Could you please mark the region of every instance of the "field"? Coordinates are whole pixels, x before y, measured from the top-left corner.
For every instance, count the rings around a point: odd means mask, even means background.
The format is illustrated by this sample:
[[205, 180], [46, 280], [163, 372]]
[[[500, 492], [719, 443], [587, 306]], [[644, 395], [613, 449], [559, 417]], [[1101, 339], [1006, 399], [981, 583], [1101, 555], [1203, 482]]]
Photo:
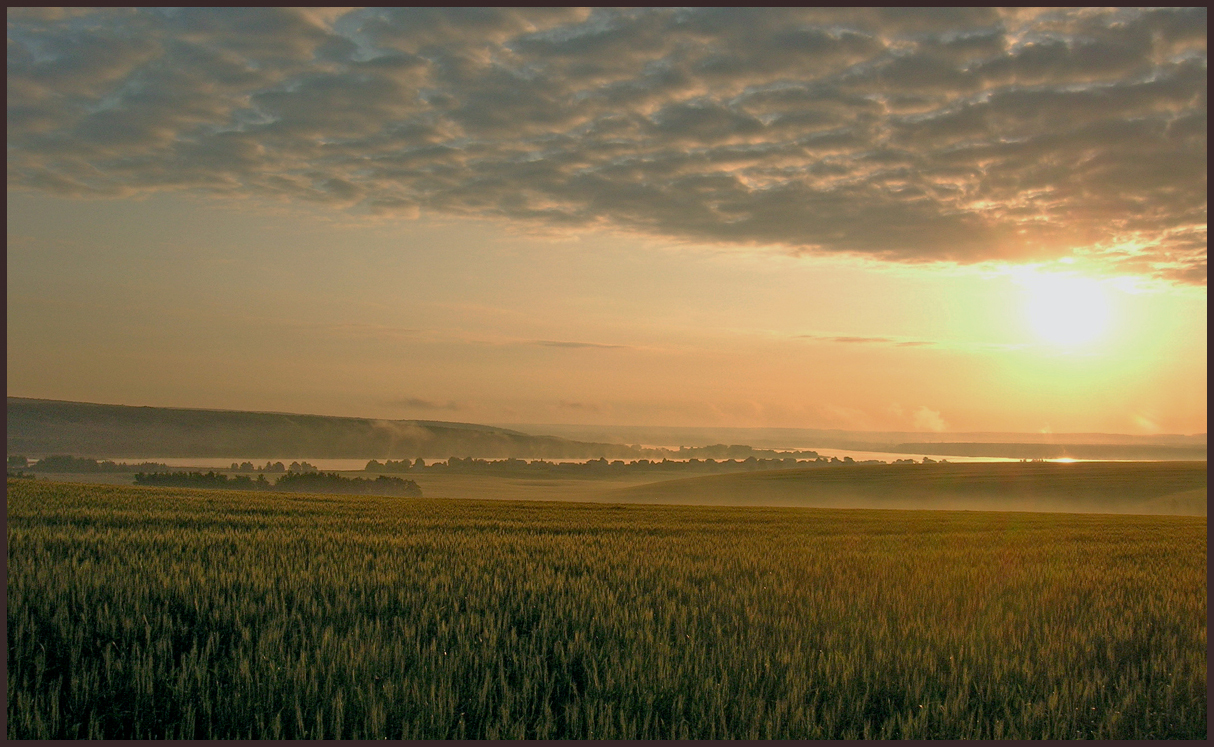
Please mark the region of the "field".
[[[520, 477], [440, 472], [407, 472], [429, 498], [667, 504], [851, 508], [1046, 511], [1185, 515], [1206, 516], [1207, 462], [1198, 462], [1056, 463], [961, 463], [866, 465], [841, 465], [683, 477], [673, 474], [630, 473], [587, 476], [544, 475]], [[41, 478], [62, 482], [131, 485], [134, 473], [58, 473]], [[348, 477], [367, 477], [362, 470], [340, 473]]]
[[818, 737], [1063, 738], [1206, 738], [1206, 519], [1205, 517], [606, 504], [266, 494], [9, 480], [8, 485], [8, 737], [13, 738], [481, 738], [813, 738]]
[[620, 488], [602, 495], [598, 499], [624, 502], [726, 505], [795, 506], [830, 508], [924, 509], [1206, 515], [1207, 462], [1000, 463], [855, 465], [694, 477]]

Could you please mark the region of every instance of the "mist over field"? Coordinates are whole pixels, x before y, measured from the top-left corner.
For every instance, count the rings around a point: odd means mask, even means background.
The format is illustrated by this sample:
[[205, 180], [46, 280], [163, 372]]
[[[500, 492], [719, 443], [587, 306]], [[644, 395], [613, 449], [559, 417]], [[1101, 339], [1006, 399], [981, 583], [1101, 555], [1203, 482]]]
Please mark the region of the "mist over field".
[[832, 468], [689, 478], [620, 489], [610, 496], [622, 502], [685, 503], [713, 505], [799, 506], [803, 507], [865, 509], [1001, 511], [1206, 515], [1207, 468], [1205, 462], [1177, 462], [1173, 463], [989, 464], [932, 464], [854, 465]]

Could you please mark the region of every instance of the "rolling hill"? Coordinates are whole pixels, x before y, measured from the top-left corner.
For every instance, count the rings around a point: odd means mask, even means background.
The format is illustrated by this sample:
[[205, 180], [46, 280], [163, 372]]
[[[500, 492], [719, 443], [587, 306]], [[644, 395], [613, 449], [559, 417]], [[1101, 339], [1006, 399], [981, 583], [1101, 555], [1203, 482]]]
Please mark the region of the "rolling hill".
[[417, 420], [390, 420], [277, 413], [127, 406], [7, 397], [7, 453], [40, 456], [57, 453], [109, 458], [189, 457], [402, 459], [459, 457], [572, 459], [605, 457], [634, 459], [650, 455], [646, 451], [619, 444], [581, 442], [552, 436], [533, 436], [513, 430], [473, 424]]
[[1207, 456], [1207, 434], [1027, 433], [1005, 432], [978, 432], [938, 433], [826, 430], [795, 428], [679, 427], [501, 424], [505, 427], [527, 433], [553, 435], [572, 439], [672, 446], [701, 446], [720, 442], [744, 444], [757, 448], [812, 448], [895, 454], [1027, 459], [1071, 458], [1109, 460], [1204, 460]]
[[693, 477], [625, 488], [607, 492], [599, 499], [625, 503], [665, 503], [846, 508], [989, 510], [1206, 515], [1207, 462], [1091, 462], [1087, 463], [1001, 463], [852, 465]]

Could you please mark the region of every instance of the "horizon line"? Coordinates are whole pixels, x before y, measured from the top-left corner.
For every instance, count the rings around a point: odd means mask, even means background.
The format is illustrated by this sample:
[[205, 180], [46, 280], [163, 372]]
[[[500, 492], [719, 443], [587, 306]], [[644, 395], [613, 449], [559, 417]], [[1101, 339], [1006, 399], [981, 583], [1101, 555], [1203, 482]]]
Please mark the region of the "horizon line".
[[357, 420], [382, 420], [400, 422], [471, 425], [509, 430], [520, 426], [539, 427], [612, 428], [653, 429], [718, 430], [726, 429], [755, 431], [762, 430], [807, 431], [838, 434], [900, 434], [930, 436], [998, 435], [1053, 436], [1080, 436], [1084, 435], [1123, 436], [1134, 438], [1151, 438], [1175, 436], [1190, 438], [1207, 436], [1207, 432], [1138, 434], [1096, 431], [1060, 431], [1045, 433], [1026, 431], [940, 431], [856, 430], [794, 426], [737, 426], [725, 425], [703, 426], [561, 423], [544, 423], [448, 421], [419, 418], [390, 418], [366, 416], [336, 415], [268, 410], [148, 405], [138, 405], [31, 397], [8, 394], [7, 399], [69, 404], [144, 409], [156, 409], [299, 416]]

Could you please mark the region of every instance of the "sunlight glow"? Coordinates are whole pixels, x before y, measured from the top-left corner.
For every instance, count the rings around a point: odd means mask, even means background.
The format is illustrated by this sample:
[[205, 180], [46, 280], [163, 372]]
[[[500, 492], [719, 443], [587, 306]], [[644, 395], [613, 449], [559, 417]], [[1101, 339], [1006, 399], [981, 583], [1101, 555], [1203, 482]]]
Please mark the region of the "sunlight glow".
[[1019, 278], [1026, 290], [1025, 309], [1028, 320], [1033, 330], [1041, 339], [1059, 347], [1074, 348], [1093, 342], [1101, 337], [1107, 330], [1111, 311], [1109, 297], [1101, 282], [1076, 275], [1063, 274], [1025, 273]]

